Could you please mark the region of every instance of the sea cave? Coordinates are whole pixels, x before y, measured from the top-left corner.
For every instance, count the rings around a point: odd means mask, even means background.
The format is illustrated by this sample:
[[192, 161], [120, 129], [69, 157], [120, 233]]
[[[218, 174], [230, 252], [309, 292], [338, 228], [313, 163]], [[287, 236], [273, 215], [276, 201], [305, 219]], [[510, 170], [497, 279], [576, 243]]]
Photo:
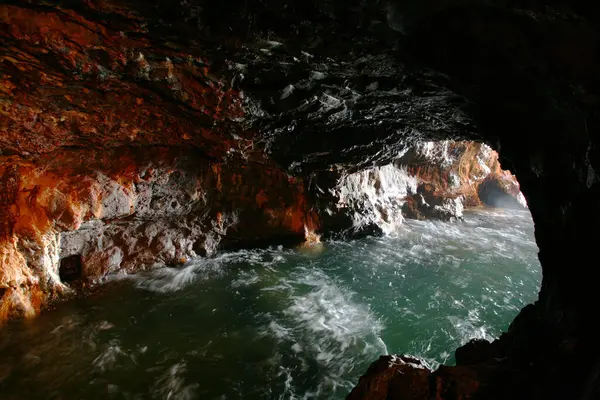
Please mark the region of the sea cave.
[[594, 227], [600, 222], [599, 150], [600, 94], [599, 5], [563, 0], [327, 0], [315, 1], [233, 0], [229, 2], [142, 0], [9, 0], [0, 4], [0, 393], [1, 399], [596, 399], [600, 398], [600, 350], [595, 333]]

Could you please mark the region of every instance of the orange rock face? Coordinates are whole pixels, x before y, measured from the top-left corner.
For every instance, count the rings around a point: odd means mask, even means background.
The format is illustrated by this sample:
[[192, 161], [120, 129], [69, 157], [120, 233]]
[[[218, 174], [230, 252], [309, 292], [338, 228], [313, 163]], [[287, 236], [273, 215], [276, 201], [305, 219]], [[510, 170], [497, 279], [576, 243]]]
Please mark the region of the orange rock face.
[[0, 225], [0, 246], [2, 254], [0, 269], [0, 318], [36, 315], [43, 305], [70, 291], [69, 285], [73, 279], [86, 286], [99, 282], [109, 273], [131, 272], [157, 264], [181, 264], [191, 257], [213, 254], [223, 237], [233, 244], [242, 245], [285, 237], [297, 242], [303, 241], [306, 225], [314, 226], [316, 219], [307, 208], [303, 181], [289, 177], [264, 159], [259, 167], [236, 157], [215, 164], [199, 156], [196, 151], [168, 148], [152, 148], [142, 149], [119, 148], [110, 151], [74, 150], [51, 153], [32, 161], [15, 156], [3, 157], [0, 164]]
[[[472, 207], [484, 205], [526, 207], [525, 200], [521, 194], [519, 184], [515, 176], [501, 167], [498, 153], [485, 144], [468, 141], [446, 141], [444, 142], [429, 142], [417, 145], [399, 160], [399, 163], [406, 166], [408, 173], [417, 177], [420, 184], [431, 197], [442, 198], [450, 198], [462, 196], [464, 207]], [[489, 185], [491, 189], [497, 189], [493, 194], [485, 188]], [[495, 201], [497, 196], [505, 197], [500, 201]]]
[[175, 44], [165, 38], [152, 35], [143, 16], [144, 3], [136, 11], [111, 1], [92, 1], [66, 9], [60, 4], [0, 4], [0, 274], [0, 321], [11, 316], [31, 316], [37, 314], [42, 306], [70, 292], [75, 280], [86, 286], [100, 281], [108, 274], [135, 270], [158, 264], [182, 264], [192, 257], [213, 254], [220, 245], [235, 246], [265, 242], [275, 237], [297, 242], [304, 239], [306, 224], [317, 230], [319, 218], [308, 210], [303, 180], [290, 177], [253, 148], [253, 130], [241, 131], [239, 121], [244, 115], [241, 96], [225, 73], [232, 66], [224, 62], [217, 67], [206, 60], [206, 50], [188, 40]]

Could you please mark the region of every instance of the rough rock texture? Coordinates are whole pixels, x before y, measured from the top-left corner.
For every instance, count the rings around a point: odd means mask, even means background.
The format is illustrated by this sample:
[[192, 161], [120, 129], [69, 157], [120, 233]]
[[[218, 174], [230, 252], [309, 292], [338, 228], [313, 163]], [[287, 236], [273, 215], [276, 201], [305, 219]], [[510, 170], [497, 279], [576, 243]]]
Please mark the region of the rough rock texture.
[[[286, 171], [307, 179], [309, 188], [313, 174], [339, 169], [349, 173], [387, 164], [418, 140], [454, 139], [483, 140], [500, 152], [503, 166], [516, 174], [534, 219], [544, 277], [538, 302], [518, 317], [530, 321], [501, 342], [499, 356], [511, 362], [509, 377], [494, 369], [476, 379], [489, 379], [487, 395], [506, 398], [591, 399], [600, 397], [600, 349], [593, 316], [598, 308], [594, 260], [597, 239], [588, 229], [600, 225], [599, 147], [600, 117], [600, 4], [582, 0], [405, 0], [320, 0], [235, 0], [227, 2], [146, 0], [32, 1], [9, 0], [0, 4], [0, 151], [25, 161], [3, 161], [1, 182], [2, 274], [10, 279], [34, 280], [34, 271], [18, 269], [26, 262], [11, 232], [17, 203], [30, 208], [26, 194], [16, 190], [24, 176], [16, 169], [20, 162], [35, 162], [37, 155], [66, 147], [95, 149], [100, 155], [109, 148], [125, 145], [142, 149], [149, 145], [195, 148], [207, 162], [221, 163], [229, 152], [243, 157], [248, 150], [265, 152]], [[2, 310], [22, 296], [33, 308], [43, 300], [33, 286], [0, 288]], [[24, 232], [37, 226], [39, 213], [18, 219]], [[460, 379], [472, 379], [459, 367], [439, 370]], [[40, 256], [53, 257], [55, 250]]]
[[322, 222], [321, 229], [327, 234], [337, 234], [355, 236], [365, 234], [378, 234], [384, 232], [388, 233], [393, 231], [403, 222], [402, 207], [407, 196], [416, 192], [417, 184], [417, 179], [407, 174], [406, 169], [398, 168], [392, 164], [379, 167], [375, 167], [352, 173], [347, 173], [343, 171], [328, 171], [314, 174], [311, 178], [309, 188], [311, 196], [311, 202], [315, 204]]
[[432, 141], [416, 143], [404, 151], [390, 164], [363, 169], [357, 172], [349, 172], [343, 169], [316, 172], [311, 175], [309, 188], [312, 200], [318, 207], [325, 233], [332, 234], [340, 232], [347, 235], [356, 235], [370, 233], [393, 232], [402, 222], [403, 218], [455, 220], [462, 218], [463, 209], [484, 204], [499, 207], [527, 207], [515, 176], [501, 168], [497, 153], [483, 143], [468, 141]]
[[[551, 342], [543, 338], [544, 326], [537, 316], [534, 305], [528, 305], [511, 325], [508, 332], [503, 334], [500, 339], [490, 343], [482, 339], [475, 339], [455, 351], [457, 366], [441, 366], [435, 371], [429, 370], [420, 360], [411, 358], [409, 362], [398, 362], [397, 360], [407, 359], [403, 356], [381, 356], [360, 379], [357, 385], [347, 399], [358, 400], [385, 399], [389, 400], [410, 398], [421, 399], [497, 399], [568, 398], [565, 393], [549, 394], [539, 395], [544, 389], [544, 383], [540, 386], [531, 383], [545, 377], [534, 361], [541, 359], [550, 364], [556, 355], [541, 350]], [[399, 392], [394, 389], [394, 381], [409, 380], [411, 386]], [[574, 376], [564, 376], [563, 384]]]
[[[299, 242], [305, 237], [305, 226], [311, 226], [317, 222], [308, 211], [302, 181], [293, 178], [263, 160], [251, 161], [235, 158], [221, 163], [209, 162], [192, 150], [153, 147], [142, 149], [120, 148], [102, 152], [91, 150], [67, 150], [59, 154], [49, 153], [33, 161], [14, 156], [4, 157], [0, 172], [3, 200], [2, 261], [0, 281], [4, 288], [1, 311], [3, 316], [36, 314], [41, 304], [66, 291], [64, 284], [75, 280], [88, 285], [103, 279], [109, 273], [136, 271], [153, 265], [184, 264], [189, 257], [212, 255], [224, 236], [227, 246], [255, 245], [267, 240], [275, 243], [288, 241]], [[259, 168], [253, 164], [260, 161]]]
[[416, 143], [394, 163], [418, 179], [419, 185], [416, 193], [412, 193], [402, 208], [406, 217], [418, 219], [435, 218], [447, 220], [461, 218], [463, 208], [483, 205], [506, 208], [526, 208], [527, 204], [515, 176], [501, 168], [498, 153], [484, 143], [464, 141], [438, 141]]
[[360, 379], [358, 384], [347, 397], [348, 400], [358, 400], [362, 399], [377, 400], [384, 400], [388, 399], [392, 396], [397, 395], [407, 400], [425, 400], [431, 398], [429, 387], [429, 382], [431, 371], [424, 366], [420, 360], [407, 356], [400, 356], [389, 355], [382, 356], [376, 361], [371, 364], [368, 370]]
[[[493, 197], [521, 196], [517, 179], [507, 171], [502, 170], [498, 157], [498, 153], [484, 143], [468, 141], [432, 141], [418, 143], [408, 149], [408, 151], [395, 161], [396, 165], [406, 168], [409, 174], [416, 176], [420, 184], [427, 185], [432, 195], [440, 197], [461, 197], [465, 206], [470, 207], [485, 204], [492, 205]], [[494, 182], [500, 180], [504, 183], [497, 187], [502, 188], [507, 187], [506, 191], [501, 190], [492, 194], [480, 189], [481, 184], [485, 182]], [[490, 199], [488, 204], [481, 198]]]
[[427, 219], [437, 219], [449, 221], [462, 218], [464, 209], [462, 196], [436, 193], [435, 188], [430, 184], [422, 184], [418, 186], [416, 193], [412, 194], [406, 198], [406, 202], [403, 204], [402, 211], [407, 218], [422, 220]]

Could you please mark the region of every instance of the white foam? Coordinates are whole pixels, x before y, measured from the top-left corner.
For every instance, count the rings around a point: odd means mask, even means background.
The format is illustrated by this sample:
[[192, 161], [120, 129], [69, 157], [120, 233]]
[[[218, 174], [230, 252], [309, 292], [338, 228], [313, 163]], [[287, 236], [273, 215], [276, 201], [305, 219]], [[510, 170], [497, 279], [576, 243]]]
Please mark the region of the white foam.
[[93, 366], [100, 371], [105, 372], [113, 368], [117, 363], [120, 358], [131, 358], [128, 354], [121, 349], [119, 340], [114, 339], [109, 342], [104, 351], [97, 356], [93, 361]]
[[200, 384], [196, 383], [188, 384], [185, 377], [186, 369], [186, 365], [183, 361], [175, 364], [167, 368], [161, 376], [159, 377], [154, 386], [154, 392], [162, 398], [166, 400], [183, 400], [196, 399], [197, 397], [196, 392]]

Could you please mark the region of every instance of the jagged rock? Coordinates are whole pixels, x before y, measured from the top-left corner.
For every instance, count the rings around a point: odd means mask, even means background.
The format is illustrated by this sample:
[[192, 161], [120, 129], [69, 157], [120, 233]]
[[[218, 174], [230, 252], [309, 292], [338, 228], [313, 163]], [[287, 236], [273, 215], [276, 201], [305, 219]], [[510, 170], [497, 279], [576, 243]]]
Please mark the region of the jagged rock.
[[[330, 172], [329, 182], [314, 176], [315, 186], [316, 196], [325, 221], [330, 220], [323, 226], [334, 231], [341, 231], [353, 235], [391, 232], [402, 224], [403, 218], [452, 220], [461, 219], [464, 206], [477, 206], [482, 204], [479, 194], [485, 197], [484, 204], [491, 204], [490, 191], [481, 190], [491, 181], [502, 180], [509, 197], [522, 198], [516, 178], [508, 172], [501, 169], [497, 153], [485, 144], [466, 141], [434, 141], [415, 144], [391, 164], [350, 173], [340, 172]], [[509, 199], [500, 204], [498, 199], [493, 206], [503, 205], [512, 206]]]
[[119, 272], [131, 272], [156, 265], [183, 264], [191, 257], [213, 255], [225, 236], [230, 242], [250, 246], [265, 239], [276, 244], [284, 238], [299, 243], [304, 239], [305, 226], [318, 227], [318, 220], [310, 211], [304, 195], [304, 183], [289, 176], [265, 161], [260, 168], [247, 168], [246, 160], [234, 158], [220, 163], [209, 162], [192, 151], [163, 148], [147, 148], [143, 150], [120, 148], [102, 153], [86, 150], [74, 150], [48, 154], [32, 161], [15, 156], [3, 157], [0, 169], [0, 183], [5, 201], [1, 204], [3, 265], [0, 269], [0, 282], [6, 286], [2, 299], [3, 316], [36, 314], [42, 305], [68, 290], [64, 284], [77, 280], [88, 285], [102, 281], [107, 275]]
[[459, 348], [455, 352], [456, 365], [474, 365], [492, 358], [492, 351], [493, 347], [491, 343], [484, 339], [473, 339]]
[[[451, 213], [460, 196], [463, 206], [470, 207], [478, 206], [483, 204], [498, 207], [514, 208], [516, 204], [521, 203], [526, 207], [525, 201], [516, 178], [510, 172], [502, 170], [499, 160], [498, 153], [483, 143], [464, 141], [438, 141], [419, 143], [413, 146], [394, 163], [400, 167], [407, 169], [408, 173], [416, 177], [420, 185], [428, 185], [429, 199], [425, 199], [426, 204], [443, 203], [444, 198], [448, 199], [446, 207], [440, 204], [441, 209], [447, 209], [447, 213], [428, 212], [429, 208], [422, 206], [423, 202], [416, 199], [406, 206], [407, 217], [421, 219], [429, 217], [445, 219], [452, 218]], [[491, 182], [497, 182], [503, 190], [493, 190]], [[460, 210], [456, 210], [454, 217], [460, 217]], [[420, 212], [414, 207], [423, 207]]]
[[[316, 187], [313, 190], [315, 201], [319, 208], [324, 229], [330, 233], [340, 232], [352, 235], [386, 233], [394, 231], [402, 222], [402, 206], [407, 195], [416, 191], [416, 179], [408, 175], [405, 169], [398, 168], [390, 164], [384, 166], [371, 168], [358, 172], [351, 173], [331, 174], [328, 181], [322, 178], [315, 177], [313, 183]], [[321, 189], [321, 184], [330, 184], [325, 189]]]
[[421, 184], [417, 189], [416, 194], [407, 197], [402, 209], [405, 216], [409, 218], [421, 220], [428, 219], [436, 219], [448, 221], [462, 218], [463, 209], [462, 196], [438, 195], [435, 192], [435, 188], [430, 184]]
[[527, 209], [527, 203], [514, 176], [509, 173], [495, 173], [488, 176], [484, 181], [479, 184], [477, 192], [482, 203], [489, 206], [502, 208]]
[[431, 394], [429, 388], [429, 382], [431, 371], [422, 364], [420, 360], [407, 356], [400, 356], [389, 355], [381, 357], [370, 365], [366, 373], [360, 377], [359, 382], [346, 398], [348, 400], [380, 400], [395, 399], [418, 400], [427, 400], [431, 398]]

